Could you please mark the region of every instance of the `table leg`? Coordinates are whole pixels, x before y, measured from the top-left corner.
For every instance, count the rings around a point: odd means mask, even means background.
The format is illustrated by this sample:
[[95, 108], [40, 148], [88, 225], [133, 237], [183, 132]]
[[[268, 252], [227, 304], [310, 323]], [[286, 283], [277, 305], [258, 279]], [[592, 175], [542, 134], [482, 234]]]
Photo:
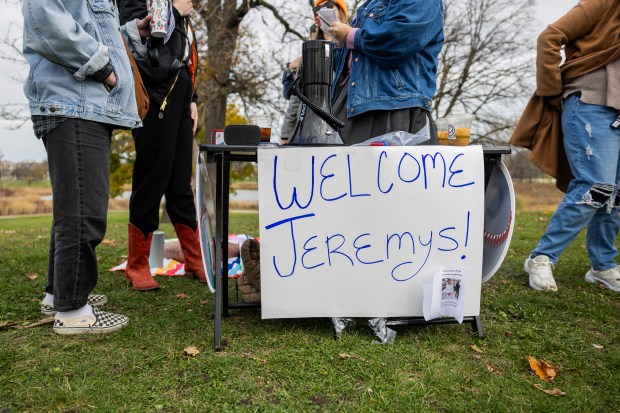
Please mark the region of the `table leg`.
[[218, 155], [216, 163], [216, 186], [215, 207], [216, 211], [215, 252], [215, 304], [214, 327], [214, 345], [215, 351], [221, 351], [222, 297], [222, 283], [223, 273], [227, 269], [227, 265], [223, 267], [222, 246], [222, 214], [223, 208], [222, 195], [222, 184], [223, 168], [222, 157]]
[[226, 154], [223, 158], [222, 181], [222, 206], [222, 254], [223, 252], [222, 259], [223, 270], [222, 279], [223, 309], [225, 318], [229, 316], [228, 271], [228, 244], [229, 222], [229, 192], [230, 170], [230, 165], [231, 161]]
[[480, 316], [474, 316], [472, 322], [471, 320], [472, 330], [477, 333], [478, 333], [479, 338], [482, 339], [484, 338], [484, 333], [481, 321]]

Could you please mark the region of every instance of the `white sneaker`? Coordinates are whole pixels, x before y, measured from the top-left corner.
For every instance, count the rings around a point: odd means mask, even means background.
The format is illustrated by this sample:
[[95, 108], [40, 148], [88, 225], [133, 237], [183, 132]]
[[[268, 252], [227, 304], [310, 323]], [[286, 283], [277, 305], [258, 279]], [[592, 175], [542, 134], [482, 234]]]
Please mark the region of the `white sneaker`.
[[585, 281], [593, 283], [602, 283], [608, 288], [616, 292], [620, 292], [620, 266], [616, 267], [608, 270], [600, 271], [595, 270], [591, 268], [585, 275]]
[[111, 333], [120, 329], [128, 324], [128, 317], [122, 315], [101, 311], [93, 307], [93, 314], [80, 317], [55, 319], [53, 327], [53, 331], [58, 334], [65, 335], [70, 335], [90, 333], [99, 334], [104, 334]]
[[553, 265], [548, 257], [543, 255], [540, 255], [534, 258], [528, 257], [524, 264], [524, 269], [529, 275], [529, 284], [531, 288], [540, 291], [557, 291], [557, 287], [553, 275]]
[[[108, 302], [107, 296], [100, 294], [94, 294], [88, 296], [87, 303], [93, 307], [97, 307], [102, 306]], [[52, 305], [41, 302], [41, 307], [40, 309], [42, 314], [49, 316], [55, 315], [57, 313], [53, 308], [53, 303]]]

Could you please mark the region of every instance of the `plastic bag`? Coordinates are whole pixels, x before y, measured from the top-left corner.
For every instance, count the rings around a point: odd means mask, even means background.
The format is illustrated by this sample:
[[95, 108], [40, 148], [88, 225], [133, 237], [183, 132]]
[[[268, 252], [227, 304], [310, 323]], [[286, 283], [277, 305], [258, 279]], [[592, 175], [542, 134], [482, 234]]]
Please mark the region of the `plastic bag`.
[[415, 146], [430, 140], [430, 130], [428, 117], [426, 117], [426, 126], [414, 134], [404, 131], [396, 131], [375, 137], [363, 142], [353, 145], [354, 146]]

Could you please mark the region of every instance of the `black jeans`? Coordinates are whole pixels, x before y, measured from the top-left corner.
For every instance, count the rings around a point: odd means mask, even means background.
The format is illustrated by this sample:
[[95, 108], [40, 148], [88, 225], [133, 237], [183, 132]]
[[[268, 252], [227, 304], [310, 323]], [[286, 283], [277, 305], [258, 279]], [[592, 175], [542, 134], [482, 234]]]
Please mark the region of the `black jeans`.
[[163, 196], [165, 195], [166, 209], [173, 224], [182, 223], [193, 229], [196, 228], [196, 212], [191, 184], [193, 157], [193, 137], [192, 130], [193, 122], [190, 116], [191, 88], [189, 76], [186, 70], [181, 70], [177, 82], [168, 99], [168, 104], [163, 114], [163, 119], [158, 119], [160, 105], [152, 101], [142, 128], [132, 130], [137, 154], [133, 170], [132, 193], [130, 200], [130, 222], [146, 235], [156, 230], [159, 225], [159, 207]]
[[78, 309], [87, 303], [88, 294], [95, 288], [98, 278], [98, 269], [95, 248], [103, 239], [106, 231], [109, 194], [109, 170], [111, 126], [106, 124], [91, 121], [69, 118], [62, 123], [43, 138], [48, 158], [48, 164], [53, 196], [53, 219], [51, 231], [48, 265], [48, 281], [46, 292], [54, 295], [54, 310], [59, 311], [66, 311]]

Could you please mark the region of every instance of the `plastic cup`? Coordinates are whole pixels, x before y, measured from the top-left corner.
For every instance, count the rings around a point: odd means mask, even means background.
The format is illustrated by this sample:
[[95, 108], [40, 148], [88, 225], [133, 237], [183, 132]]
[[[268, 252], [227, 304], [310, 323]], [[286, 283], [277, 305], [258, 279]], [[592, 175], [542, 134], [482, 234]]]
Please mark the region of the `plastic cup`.
[[149, 266], [152, 268], [163, 268], [164, 248], [164, 243], [165, 233], [162, 231], [154, 231], [152, 235], [151, 246], [149, 257]]
[[470, 144], [471, 128], [471, 124], [473, 119], [473, 115], [469, 114], [464, 114], [460, 115], [453, 115], [450, 120], [448, 128], [450, 134], [450, 126], [451, 124], [454, 131], [454, 139], [452, 145], [455, 146], [466, 146]]
[[162, 38], [166, 36], [169, 22], [170, 9], [169, 0], [147, 0], [147, 5], [148, 13], [152, 15], [152, 19], [150, 22], [150, 26], [151, 36], [159, 38]]
[[259, 127], [261, 131], [261, 142], [270, 142], [271, 140], [272, 117], [268, 115], [253, 115], [249, 117], [250, 124], [255, 125]]
[[437, 134], [438, 136], [438, 144], [440, 145], [444, 145], [448, 146], [449, 145], [448, 132], [448, 121], [446, 118], [436, 119]]
[[438, 137], [438, 145], [461, 146], [466, 146], [470, 144], [471, 128], [471, 124], [474, 117], [472, 114], [460, 114], [458, 115], [450, 115], [445, 118], [439, 119], [436, 122]]

